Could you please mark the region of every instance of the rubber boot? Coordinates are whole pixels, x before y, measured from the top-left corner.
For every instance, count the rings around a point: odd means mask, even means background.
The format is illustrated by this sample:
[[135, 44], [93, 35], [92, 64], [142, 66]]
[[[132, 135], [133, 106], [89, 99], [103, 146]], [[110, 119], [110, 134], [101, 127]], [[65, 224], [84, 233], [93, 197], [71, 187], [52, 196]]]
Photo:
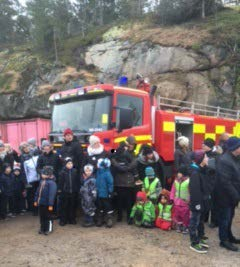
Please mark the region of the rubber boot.
[[104, 215], [103, 211], [99, 211], [97, 215], [97, 220], [96, 225], [97, 227], [101, 227], [103, 225], [104, 221]]
[[107, 213], [105, 221], [106, 221], [106, 227], [108, 228], [112, 228], [113, 224], [113, 218], [112, 213]]

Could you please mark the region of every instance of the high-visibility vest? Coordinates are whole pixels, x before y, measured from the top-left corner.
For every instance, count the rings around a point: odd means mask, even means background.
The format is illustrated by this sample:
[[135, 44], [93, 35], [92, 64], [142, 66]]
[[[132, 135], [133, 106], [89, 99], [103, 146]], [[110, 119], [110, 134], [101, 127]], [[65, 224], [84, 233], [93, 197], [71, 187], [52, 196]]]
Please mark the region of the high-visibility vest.
[[188, 179], [184, 180], [186, 181], [180, 182], [176, 180], [175, 180], [174, 184], [175, 183], [176, 192], [175, 193], [175, 198], [179, 198], [187, 201], [189, 198], [189, 181], [190, 183], [189, 177]]
[[145, 177], [144, 182], [144, 190], [147, 194], [147, 196], [150, 196], [152, 198], [157, 198], [158, 196], [156, 194], [156, 188], [159, 182], [159, 180], [160, 179], [156, 178], [151, 182], [151, 185], [149, 182], [149, 178], [147, 177]]
[[168, 204], [164, 205], [160, 203], [158, 205], [159, 212], [158, 217], [165, 220], [170, 221], [172, 220], [172, 205]]

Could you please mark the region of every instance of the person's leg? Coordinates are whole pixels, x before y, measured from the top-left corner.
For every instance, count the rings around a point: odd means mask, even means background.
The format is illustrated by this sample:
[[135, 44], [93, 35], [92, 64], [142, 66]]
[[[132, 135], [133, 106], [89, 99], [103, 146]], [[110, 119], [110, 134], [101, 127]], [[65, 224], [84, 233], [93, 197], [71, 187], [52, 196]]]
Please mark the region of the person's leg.
[[114, 212], [112, 207], [111, 200], [107, 198], [103, 199], [102, 200], [102, 201], [104, 213], [106, 225], [106, 227], [111, 228], [113, 225], [113, 212]]
[[40, 234], [44, 233], [44, 228], [45, 224], [44, 219], [44, 206], [39, 206], [39, 212], [40, 226], [40, 231], [39, 232]]
[[98, 198], [97, 201], [97, 221], [96, 225], [99, 227], [103, 225], [104, 217], [104, 206], [101, 198]]
[[230, 208], [230, 215], [229, 219], [228, 232], [228, 237], [229, 241], [232, 241], [236, 239], [233, 234], [232, 231], [232, 222], [235, 215], [235, 207], [233, 206], [231, 207]]
[[202, 212], [194, 211], [193, 211], [190, 218], [189, 230], [190, 236], [191, 245], [194, 245], [199, 244], [200, 239], [199, 241], [198, 229], [200, 221], [201, 213]]
[[229, 227], [231, 212], [230, 208], [226, 207], [227, 208], [221, 208], [218, 215], [219, 219], [218, 221], [219, 227], [219, 238], [221, 242], [223, 242], [228, 241], [229, 237]]
[[123, 190], [121, 189], [123, 188], [118, 187], [116, 188], [117, 196], [117, 219], [119, 222], [122, 221], [123, 211], [124, 194]]
[[201, 212], [200, 218], [198, 226], [198, 236], [199, 240], [202, 240], [204, 238], [205, 234], [204, 221], [205, 223], [206, 214], [205, 212]]
[[126, 188], [126, 206], [127, 218], [127, 222], [129, 221], [131, 210], [134, 204], [134, 199], [135, 197], [134, 192], [134, 188], [130, 187], [131, 188]]
[[14, 196], [9, 196], [8, 199], [8, 203], [9, 213], [13, 214], [14, 212]]

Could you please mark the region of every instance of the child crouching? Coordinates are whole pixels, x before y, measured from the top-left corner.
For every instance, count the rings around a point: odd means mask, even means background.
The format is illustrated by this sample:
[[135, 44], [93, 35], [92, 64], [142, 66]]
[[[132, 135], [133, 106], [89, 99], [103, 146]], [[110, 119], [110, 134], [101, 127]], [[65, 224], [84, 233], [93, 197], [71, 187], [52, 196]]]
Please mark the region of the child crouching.
[[89, 227], [95, 225], [94, 223], [94, 219], [96, 208], [95, 204], [97, 192], [96, 191], [96, 181], [94, 177], [93, 176], [93, 166], [89, 164], [84, 166], [84, 171], [82, 185], [80, 190], [81, 198], [81, 203], [84, 214], [84, 221], [83, 226], [85, 227]]
[[147, 228], [151, 228], [154, 227], [155, 215], [155, 207], [151, 201], [147, 199], [147, 196], [145, 192], [138, 192], [136, 198], [136, 202], [133, 207], [130, 215], [129, 224], [133, 224], [133, 223], [137, 226], [142, 226]]
[[163, 189], [160, 195], [159, 202], [157, 208], [157, 212], [156, 227], [157, 227], [163, 230], [171, 230], [172, 226], [172, 204], [170, 204], [170, 197], [169, 199], [170, 192], [167, 190]]
[[178, 171], [177, 176], [172, 186], [170, 197], [170, 198], [174, 203], [174, 214], [173, 219], [176, 224], [176, 231], [180, 233], [187, 234], [189, 225], [190, 217], [189, 201], [190, 199], [189, 188], [189, 184], [190, 182], [188, 168], [185, 166], [181, 166]]
[[102, 226], [104, 222], [106, 223], [106, 227], [111, 228], [113, 224], [113, 217], [112, 219], [113, 212], [111, 200], [113, 192], [113, 178], [111, 174], [110, 169], [111, 164], [110, 160], [106, 158], [104, 159], [102, 159], [102, 158], [98, 160], [97, 167], [96, 179], [97, 195], [97, 226]]
[[54, 202], [56, 196], [57, 188], [56, 184], [54, 180], [49, 177], [53, 177], [53, 168], [50, 166], [45, 166], [42, 171], [41, 176], [41, 180], [38, 188], [35, 195], [35, 199], [34, 206], [39, 208], [40, 223], [40, 227], [39, 234], [43, 234], [48, 235], [51, 229], [50, 228], [51, 214], [52, 216]]

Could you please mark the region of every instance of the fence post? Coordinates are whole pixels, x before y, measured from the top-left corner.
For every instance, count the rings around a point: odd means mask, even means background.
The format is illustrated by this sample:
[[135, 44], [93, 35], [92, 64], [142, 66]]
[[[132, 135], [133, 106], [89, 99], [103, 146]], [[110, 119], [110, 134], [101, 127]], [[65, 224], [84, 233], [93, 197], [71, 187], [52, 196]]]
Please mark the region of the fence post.
[[220, 107], [218, 105], [217, 110], [217, 117], [221, 116], [220, 115]]

